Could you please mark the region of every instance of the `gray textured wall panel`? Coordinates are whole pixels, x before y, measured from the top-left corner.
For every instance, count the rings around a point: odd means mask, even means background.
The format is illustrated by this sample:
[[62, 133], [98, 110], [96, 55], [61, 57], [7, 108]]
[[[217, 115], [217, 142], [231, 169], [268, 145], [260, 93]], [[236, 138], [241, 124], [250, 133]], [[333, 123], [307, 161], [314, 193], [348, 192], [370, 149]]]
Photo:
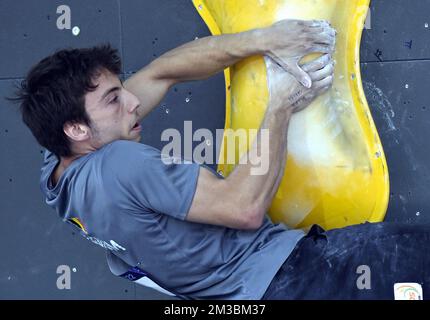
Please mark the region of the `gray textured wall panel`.
[[390, 174], [391, 190], [390, 204], [387, 219], [393, 221], [405, 221], [421, 223], [430, 223], [430, 205], [427, 194], [430, 183], [430, 156], [428, 139], [430, 131], [430, 111], [428, 82], [430, 82], [430, 61], [416, 61], [414, 62], [373, 63], [362, 64], [363, 82], [368, 102], [375, 120], [386, 154]]
[[209, 31], [191, 2], [187, 0], [153, 1], [128, 0], [121, 2], [121, 11], [123, 34], [124, 67], [126, 72], [130, 72], [138, 70], [143, 64], [147, 64], [156, 57], [167, 51], [185, 43], [193, 40], [197, 37], [201, 38], [210, 34]]
[[[94, 45], [101, 42], [110, 42], [117, 48], [121, 47], [119, 6], [117, 0], [94, 0], [90, 1], [74, 0], [63, 1], [55, 0], [34, 1], [30, 0], [1, 0], [0, 5], [0, 50], [2, 59], [0, 59], [0, 78], [23, 77], [34, 63], [57, 50], [66, 47], [85, 47]], [[57, 25], [57, 18], [61, 16], [56, 13], [59, 5], [69, 5], [71, 12], [71, 27], [77, 26], [81, 29], [79, 36], [74, 36], [71, 30], [58, 30]]]
[[361, 56], [363, 62], [378, 61], [430, 59], [430, 0], [371, 0], [371, 29], [364, 30], [363, 34]]

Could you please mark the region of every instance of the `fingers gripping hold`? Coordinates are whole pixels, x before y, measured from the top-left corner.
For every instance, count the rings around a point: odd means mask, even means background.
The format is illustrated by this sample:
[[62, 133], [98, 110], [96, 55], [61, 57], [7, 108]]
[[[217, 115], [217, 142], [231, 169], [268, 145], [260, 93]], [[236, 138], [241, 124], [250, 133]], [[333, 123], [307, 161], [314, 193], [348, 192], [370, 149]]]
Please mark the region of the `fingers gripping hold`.
[[334, 66], [333, 62], [331, 62], [319, 70], [310, 72], [309, 74], [313, 82], [314, 81], [318, 81], [322, 80], [327, 77], [333, 75], [334, 67]]
[[314, 60], [303, 65], [302, 68], [305, 72], [309, 73], [310, 72], [314, 72], [319, 70], [325, 67], [330, 62], [331, 58], [330, 54], [326, 54]]
[[332, 86], [334, 78], [333, 75], [329, 75], [331, 76], [328, 76], [319, 81], [316, 81], [314, 84], [313, 88], [316, 90], [318, 90], [326, 87], [330, 88]]
[[303, 86], [307, 88], [311, 88], [312, 84], [312, 80], [309, 74], [307, 73], [298, 66], [298, 64], [296, 64], [295, 67], [291, 68], [290, 72]]

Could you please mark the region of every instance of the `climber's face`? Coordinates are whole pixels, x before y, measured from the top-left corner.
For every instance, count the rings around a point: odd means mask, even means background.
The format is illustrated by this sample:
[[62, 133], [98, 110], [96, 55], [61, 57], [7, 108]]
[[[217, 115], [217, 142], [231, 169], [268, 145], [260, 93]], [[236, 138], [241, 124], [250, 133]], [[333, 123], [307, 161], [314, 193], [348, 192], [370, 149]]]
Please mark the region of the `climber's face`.
[[140, 104], [138, 98], [123, 87], [121, 82], [118, 76], [106, 70], [100, 73], [100, 76], [93, 82], [97, 87], [94, 91], [88, 92], [85, 96], [85, 108], [91, 120], [91, 127], [79, 125], [82, 130], [82, 135], [80, 140], [90, 144], [91, 149], [97, 149], [116, 140], [127, 140], [139, 142], [141, 139], [141, 127], [138, 122], [139, 117], [137, 111]]

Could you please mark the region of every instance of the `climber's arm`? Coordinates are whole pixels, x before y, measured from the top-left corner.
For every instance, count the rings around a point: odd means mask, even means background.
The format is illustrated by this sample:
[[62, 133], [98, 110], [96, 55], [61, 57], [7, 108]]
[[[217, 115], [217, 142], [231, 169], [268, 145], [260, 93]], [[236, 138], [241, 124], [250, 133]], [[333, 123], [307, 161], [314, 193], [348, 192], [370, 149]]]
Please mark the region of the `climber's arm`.
[[141, 109], [139, 113], [142, 118], [156, 106], [158, 105], [167, 92], [169, 88], [177, 83], [193, 80], [198, 80], [207, 78], [223, 70], [229, 66], [246, 57], [264, 53], [263, 44], [257, 44], [260, 38], [257, 30], [248, 32], [215, 36], [210, 36], [187, 43], [166, 53], [153, 61], [130, 78], [124, 83], [124, 87], [138, 97], [141, 103]]
[[311, 81], [308, 75], [298, 65], [299, 61], [303, 56], [312, 52], [332, 52], [334, 44], [334, 31], [325, 21], [313, 21], [283, 20], [269, 27], [252, 30], [240, 33], [206, 37], [189, 42], [164, 54], [139, 71], [125, 82], [124, 87], [137, 96], [142, 104], [140, 112], [142, 118], [158, 104], [167, 92], [169, 88], [179, 82], [204, 79], [209, 77], [219, 72], [245, 58], [256, 55], [268, 55], [305, 85], [310, 88]]
[[[193, 222], [220, 225], [231, 228], [246, 229], [256, 229], [260, 227], [282, 179], [286, 163], [288, 127], [292, 114], [300, 111], [307, 107], [318, 96], [325, 92], [331, 87], [333, 80], [333, 62], [328, 54], [317, 59], [304, 65], [303, 69], [310, 74], [313, 84], [312, 88], [307, 89], [302, 86], [288, 73], [271, 60], [267, 62], [270, 98], [259, 132], [256, 136], [247, 154], [243, 155], [241, 159], [226, 179], [220, 179], [204, 168], [200, 168], [200, 174], [192, 204], [186, 219]], [[259, 166], [255, 167], [258, 162]]]

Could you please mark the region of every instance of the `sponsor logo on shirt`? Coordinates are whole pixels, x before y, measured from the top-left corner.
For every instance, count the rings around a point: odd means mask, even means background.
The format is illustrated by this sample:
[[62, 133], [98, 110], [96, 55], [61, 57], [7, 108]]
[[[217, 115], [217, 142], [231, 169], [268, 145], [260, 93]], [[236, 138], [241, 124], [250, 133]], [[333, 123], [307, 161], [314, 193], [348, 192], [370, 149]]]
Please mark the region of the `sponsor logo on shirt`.
[[101, 240], [97, 238], [86, 235], [85, 234], [85, 238], [90, 241], [106, 249], [117, 252], [122, 251], [126, 251], [126, 249], [117, 243], [113, 240], [110, 240], [109, 243], [105, 241]]
[[72, 218], [67, 220], [83, 232], [82, 235], [88, 240], [106, 249], [117, 252], [122, 251], [126, 251], [126, 249], [113, 240], [111, 240], [108, 242], [99, 239], [95, 237], [89, 235], [88, 232], [85, 227], [81, 220], [77, 218]]

